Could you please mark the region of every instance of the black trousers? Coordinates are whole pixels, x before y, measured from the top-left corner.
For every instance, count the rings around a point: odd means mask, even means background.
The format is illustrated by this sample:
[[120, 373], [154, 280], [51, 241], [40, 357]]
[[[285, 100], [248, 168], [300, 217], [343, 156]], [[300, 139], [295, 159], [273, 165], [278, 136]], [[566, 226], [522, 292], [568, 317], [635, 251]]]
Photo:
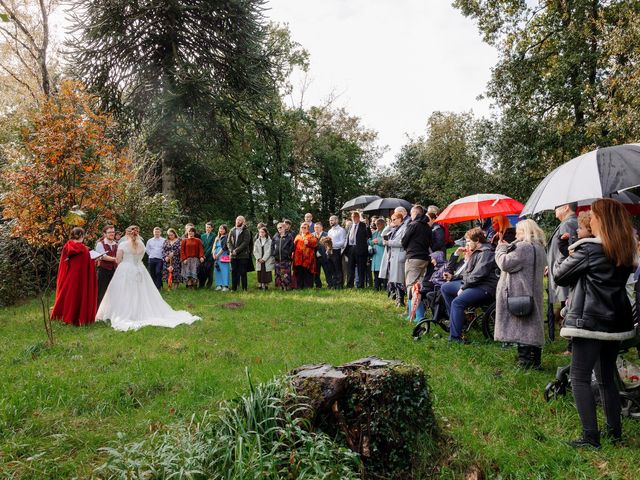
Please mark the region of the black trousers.
[[327, 279], [329, 286], [337, 289], [342, 288], [344, 280], [343, 272], [342, 267], [342, 255], [340, 249], [334, 249], [329, 257], [329, 259], [331, 266], [331, 270], [330, 277], [327, 277]]
[[298, 266], [295, 267], [296, 279], [296, 284], [298, 289], [313, 288], [314, 276], [311, 271], [304, 267]]
[[199, 288], [211, 288], [213, 284], [214, 266], [214, 261], [212, 257], [211, 259], [207, 259], [201, 264], [198, 272]]
[[317, 273], [315, 274], [314, 281], [315, 287], [322, 288], [321, 271], [324, 271], [325, 276], [328, 286], [332, 286], [332, 274], [331, 268], [332, 266], [328, 258], [326, 260], [321, 257], [317, 257]]
[[162, 277], [163, 263], [162, 259], [153, 258], [148, 260], [148, 270], [153, 281], [156, 287], [160, 290], [162, 287], [163, 282]]
[[376, 291], [385, 290], [387, 285], [387, 280], [385, 279], [379, 278], [379, 271], [375, 271], [373, 272], [374, 276], [374, 287]]
[[349, 263], [348, 269], [349, 269], [347, 281], [347, 288], [353, 288], [354, 284], [356, 270], [357, 270], [358, 276], [356, 288], [365, 288], [365, 280], [367, 273], [366, 271], [367, 255], [358, 255], [352, 250], [349, 254]]
[[115, 269], [109, 270], [98, 267], [98, 293], [97, 306], [99, 306], [105, 294], [109, 284], [115, 272]]
[[616, 361], [619, 349], [620, 343], [616, 341], [606, 341], [574, 337], [572, 343], [571, 382], [573, 394], [584, 432], [595, 434], [598, 430], [596, 411], [596, 403], [591, 385], [592, 371], [594, 372], [597, 380], [608, 429], [616, 435], [621, 434], [621, 405], [619, 393], [615, 381], [617, 373]]
[[231, 268], [232, 286], [231, 290], [236, 291], [240, 283], [243, 290], [247, 290], [247, 273], [249, 269], [249, 265], [250, 259], [246, 258], [236, 259], [238, 258], [231, 258]]

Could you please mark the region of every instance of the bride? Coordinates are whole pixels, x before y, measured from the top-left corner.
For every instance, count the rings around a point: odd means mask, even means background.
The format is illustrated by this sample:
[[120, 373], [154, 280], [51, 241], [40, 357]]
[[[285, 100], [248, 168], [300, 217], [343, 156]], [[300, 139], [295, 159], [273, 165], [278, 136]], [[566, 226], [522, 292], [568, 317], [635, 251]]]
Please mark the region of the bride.
[[173, 328], [180, 324], [190, 324], [201, 318], [184, 311], [174, 311], [163, 299], [153, 281], [142, 262], [145, 251], [144, 243], [138, 237], [138, 226], [131, 226], [126, 230], [127, 240], [120, 245], [117, 251], [116, 259], [118, 266], [97, 312], [96, 320], [110, 320], [112, 328], [120, 331], [135, 330], [148, 325]]

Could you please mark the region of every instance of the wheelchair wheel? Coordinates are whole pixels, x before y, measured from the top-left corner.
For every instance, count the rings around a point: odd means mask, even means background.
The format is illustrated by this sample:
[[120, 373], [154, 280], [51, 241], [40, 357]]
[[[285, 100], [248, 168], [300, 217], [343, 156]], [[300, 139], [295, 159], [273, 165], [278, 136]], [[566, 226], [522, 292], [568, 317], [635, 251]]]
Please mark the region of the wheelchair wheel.
[[636, 418], [640, 418], [640, 398], [637, 398], [633, 395], [628, 392], [620, 392], [621, 408], [621, 412], [622, 416]]
[[421, 337], [429, 333], [431, 327], [432, 319], [427, 317], [422, 318], [415, 326], [412, 332], [412, 336], [415, 341], [420, 341]]
[[560, 396], [565, 396], [567, 392], [565, 383], [557, 379], [551, 382], [545, 387], [544, 394], [544, 398], [547, 403], [552, 399], [555, 400]]
[[495, 309], [495, 303], [485, 310], [484, 314], [482, 318], [482, 328], [485, 338], [492, 340], [494, 339], [495, 323], [495, 318], [496, 314]]

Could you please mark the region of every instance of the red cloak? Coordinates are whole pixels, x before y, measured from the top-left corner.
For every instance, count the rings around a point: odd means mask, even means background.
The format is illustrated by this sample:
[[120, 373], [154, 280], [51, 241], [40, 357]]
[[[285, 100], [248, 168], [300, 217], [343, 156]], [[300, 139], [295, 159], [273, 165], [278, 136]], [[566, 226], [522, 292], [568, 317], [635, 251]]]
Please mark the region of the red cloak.
[[93, 323], [97, 312], [97, 278], [94, 261], [90, 257], [89, 249], [80, 242], [68, 241], [63, 248], [60, 261], [56, 286], [56, 298], [51, 317], [53, 319], [61, 319], [66, 323], [78, 326]]

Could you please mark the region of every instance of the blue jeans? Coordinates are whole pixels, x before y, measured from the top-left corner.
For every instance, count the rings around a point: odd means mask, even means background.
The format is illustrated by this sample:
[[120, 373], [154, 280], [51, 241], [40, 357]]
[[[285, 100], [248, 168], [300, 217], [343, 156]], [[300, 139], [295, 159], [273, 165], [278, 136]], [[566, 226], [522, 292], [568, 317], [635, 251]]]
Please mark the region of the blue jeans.
[[453, 281], [443, 284], [441, 290], [442, 294], [450, 320], [450, 340], [459, 342], [462, 338], [462, 332], [464, 324], [464, 312], [466, 308], [472, 306], [487, 302], [492, 296], [481, 288], [467, 288], [459, 295], [456, 294], [462, 285], [462, 281]]

